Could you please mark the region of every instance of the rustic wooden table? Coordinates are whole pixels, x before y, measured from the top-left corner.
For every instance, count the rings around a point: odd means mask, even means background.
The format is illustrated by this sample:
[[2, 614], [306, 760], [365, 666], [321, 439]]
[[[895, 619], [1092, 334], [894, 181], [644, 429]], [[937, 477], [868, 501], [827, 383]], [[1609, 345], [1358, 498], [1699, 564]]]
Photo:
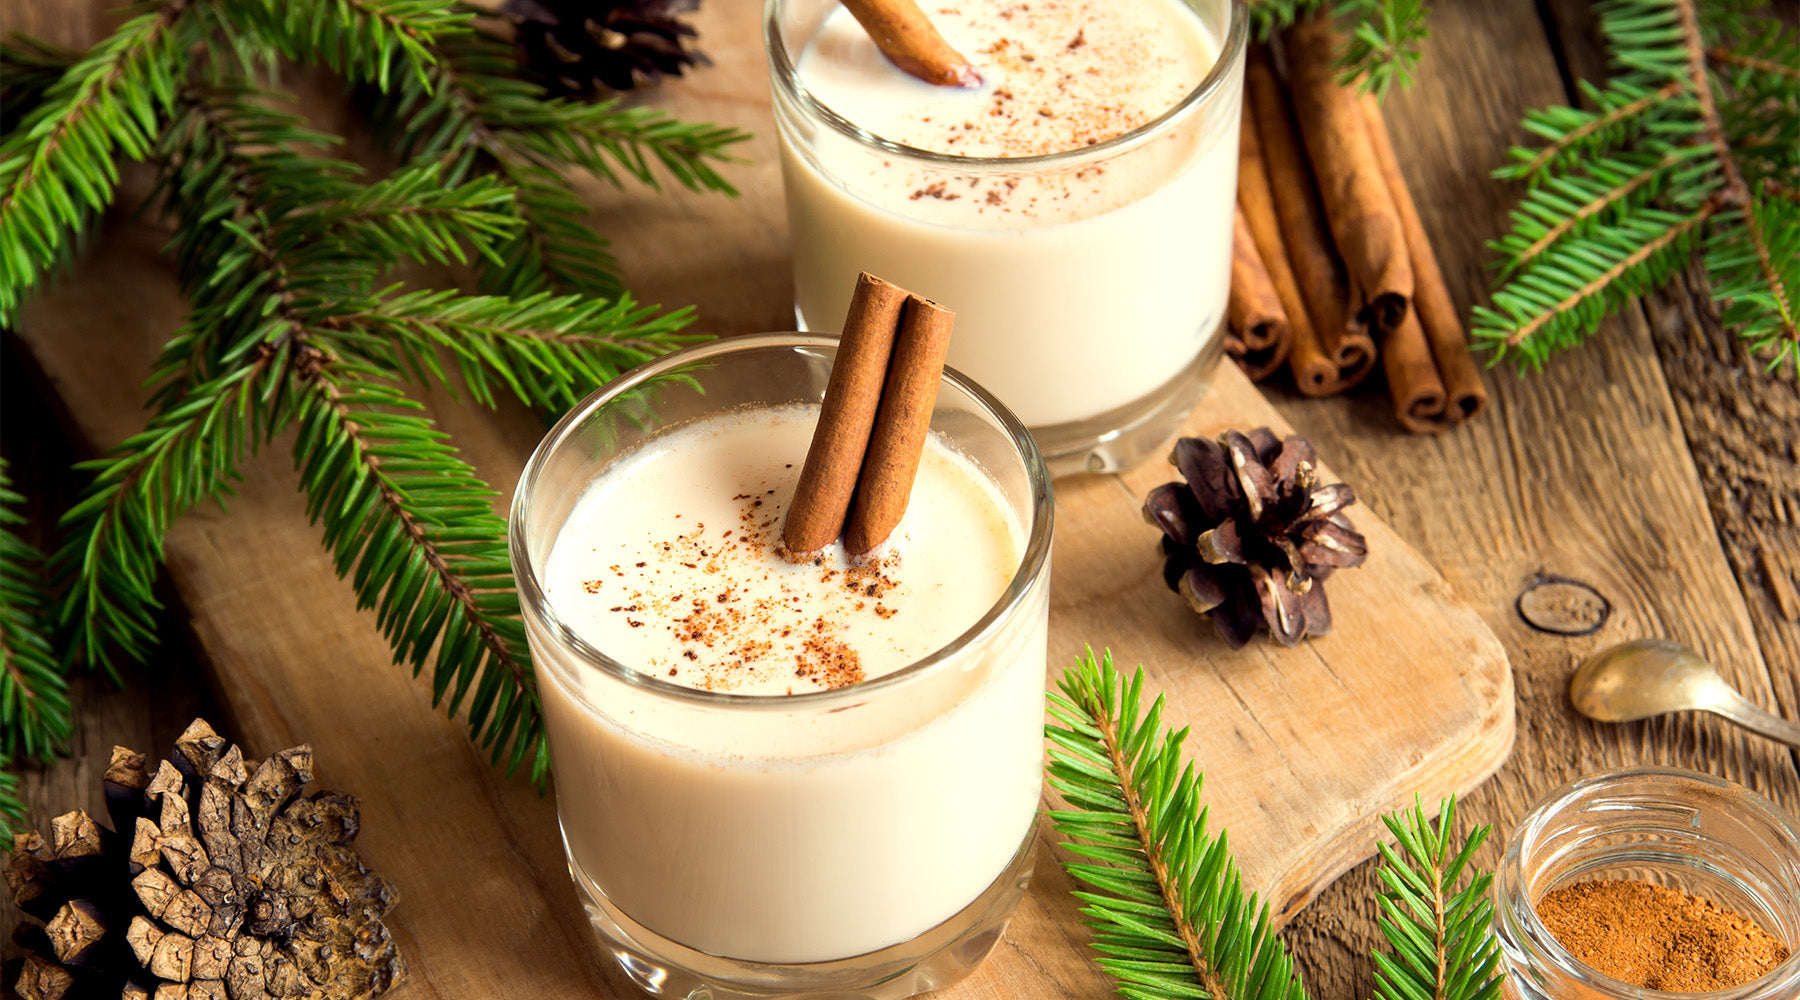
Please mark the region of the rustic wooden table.
[[[1719, 326], [1711, 304], [1687, 284], [1614, 318], [1585, 348], [1556, 357], [1542, 374], [1488, 373], [1494, 401], [1485, 417], [1445, 437], [1412, 437], [1397, 430], [1379, 393], [1313, 401], [1273, 388], [1269, 397], [1387, 522], [1426, 556], [1504, 642], [1516, 679], [1518, 742], [1509, 763], [1465, 802], [1464, 817], [1494, 825], [1500, 839], [1542, 793], [1578, 775], [1634, 761], [1687, 765], [1740, 781], [1800, 812], [1800, 771], [1794, 753], [1696, 714], [1624, 726], [1597, 726], [1575, 715], [1563, 693], [1574, 664], [1594, 647], [1641, 635], [1671, 636], [1703, 650], [1753, 701], [1800, 718], [1800, 392], [1793, 378], [1767, 376]], [[1417, 86], [1390, 99], [1389, 118], [1416, 196], [1459, 302], [1478, 301], [1485, 286], [1483, 242], [1501, 231], [1512, 192], [1487, 174], [1514, 140], [1524, 109], [1570, 100], [1574, 81], [1599, 70], [1585, 3], [1566, 0], [1437, 4]], [[657, 268], [654, 284], [631, 283], [644, 300], [699, 305], [704, 332], [722, 334], [787, 325], [786, 259], [758, 248], [778, 246], [782, 220], [766, 96], [747, 61], [723, 56], [756, 44], [751, 0], [712, 0], [699, 18], [702, 43], [720, 62], [652, 97], [682, 114], [725, 121], [759, 134], [732, 178], [746, 193], [722, 230], [684, 227], [693, 198], [634, 199], [595, 189], [596, 225], [615, 237], [628, 275], [644, 253], [692, 265]], [[164, 749], [187, 719], [214, 708], [206, 671], [183, 645], [186, 617], [170, 614], [170, 647], [152, 666], [132, 672], [123, 691], [85, 679], [77, 684], [81, 732], [70, 759], [26, 776], [24, 792], [38, 822], [76, 803], [99, 808], [99, 776], [112, 743]], [[6, 339], [0, 446], [35, 499], [48, 507], [78, 488], [65, 465], [107, 438], [87, 413], [95, 388], [74, 383], [33, 345], [27, 315], [22, 337]], [[1338, 880], [1288, 926], [1287, 938], [1320, 1000], [1367, 996], [1376, 937], [1373, 865], [1364, 864]], [[0, 26], [75, 45], [93, 40], [108, 24], [109, 1], [20, 0], [6, 5]], [[1536, 613], [1578, 619], [1611, 608], [1602, 628], [1571, 638], [1533, 628], [1519, 613], [1520, 593], [1544, 582]], [[95, 302], [94, 323], [135, 307], [133, 302]], [[0, 926], [11, 926], [17, 914], [0, 908]]]

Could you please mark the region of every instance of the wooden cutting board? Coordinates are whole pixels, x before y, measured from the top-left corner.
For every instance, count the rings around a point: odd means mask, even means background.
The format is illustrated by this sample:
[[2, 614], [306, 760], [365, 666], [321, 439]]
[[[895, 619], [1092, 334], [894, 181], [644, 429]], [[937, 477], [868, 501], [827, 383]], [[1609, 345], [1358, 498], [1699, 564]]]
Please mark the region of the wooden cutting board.
[[[1373, 551], [1367, 565], [1330, 581], [1336, 631], [1288, 651], [1260, 641], [1233, 653], [1161, 583], [1155, 531], [1139, 518], [1139, 498], [1173, 470], [1156, 464], [1125, 475], [1059, 481], [1051, 636], [1053, 672], [1088, 646], [1111, 649], [1126, 666], [1142, 662], [1171, 701], [1170, 722], [1193, 726], [1187, 749], [1205, 771], [1214, 824], [1228, 828], [1247, 881], [1286, 918], [1347, 867], [1372, 853], [1381, 812], [1471, 788], [1498, 767], [1513, 743], [1512, 678], [1500, 643], [1432, 568], [1363, 506], [1350, 511]], [[395, 999], [636, 996], [625, 979], [597, 960], [564, 868], [552, 801], [492, 771], [455, 722], [431, 708], [428, 687], [393, 665], [373, 622], [334, 575], [304, 511], [284, 440], [250, 466], [228, 515], [209, 508], [179, 521], [167, 540], [172, 586], [206, 653], [230, 729], [257, 755], [304, 740], [315, 744], [320, 782], [362, 797], [364, 857], [399, 886], [401, 901], [390, 922], [414, 973]], [[757, 133], [730, 174], [743, 198], [591, 190], [598, 217], [643, 299], [701, 306], [700, 332], [723, 334], [791, 326], [785, 235], [754, 3], [713, 3], [697, 19], [713, 67], [653, 95], [680, 115], [733, 123]], [[141, 425], [141, 381], [158, 344], [176, 327], [183, 304], [157, 251], [166, 235], [136, 222], [114, 218], [74, 275], [27, 310], [20, 330], [85, 439], [103, 447]], [[972, 978], [942, 995], [959, 998], [1110, 997], [1111, 987], [1088, 959], [1067, 876], [1043, 853], [1032, 889], [998, 950]], [[475, 412], [434, 399], [434, 410], [476, 468], [507, 492], [543, 427], [531, 414]], [[1190, 432], [1284, 424], [1229, 364], [1187, 426]], [[340, 127], [341, 105], [313, 105], [326, 128]], [[86, 733], [88, 745], [105, 747], [109, 734]]]

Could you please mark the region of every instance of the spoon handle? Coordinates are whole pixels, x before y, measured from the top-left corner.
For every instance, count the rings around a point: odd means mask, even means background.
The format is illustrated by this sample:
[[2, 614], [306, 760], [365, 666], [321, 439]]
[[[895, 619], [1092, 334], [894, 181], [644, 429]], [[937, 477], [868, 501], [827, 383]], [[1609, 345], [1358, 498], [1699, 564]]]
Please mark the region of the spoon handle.
[[1718, 698], [1711, 710], [1762, 736], [1800, 748], [1800, 724], [1779, 717], [1763, 709], [1733, 690], [1728, 698]]

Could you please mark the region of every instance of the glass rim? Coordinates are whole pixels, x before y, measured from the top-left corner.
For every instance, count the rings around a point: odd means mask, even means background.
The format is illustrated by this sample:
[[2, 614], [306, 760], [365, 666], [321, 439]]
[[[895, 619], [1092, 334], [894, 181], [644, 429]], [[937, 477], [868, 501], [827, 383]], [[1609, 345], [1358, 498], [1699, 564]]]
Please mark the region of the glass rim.
[[[1249, 29], [1248, 9], [1244, 0], [1226, 0], [1228, 11], [1226, 29], [1218, 57], [1201, 81], [1163, 114], [1131, 130], [1089, 146], [1029, 156], [970, 156], [929, 150], [888, 139], [849, 121], [801, 85], [795, 64], [781, 38], [778, 9], [795, 0], [766, 0], [764, 11], [764, 42], [772, 80], [777, 88], [819, 120], [846, 138], [888, 153], [928, 163], [976, 172], [1051, 167], [1104, 157], [1142, 144], [1170, 129], [1194, 107], [1211, 99], [1244, 61]], [[777, 114], [778, 131], [783, 116]]]
[[[1633, 986], [1581, 963], [1544, 924], [1530, 895], [1527, 856], [1534, 865], [1541, 862], [1539, 855], [1547, 823], [1581, 799], [1638, 781], [1660, 781], [1659, 788], [1637, 790], [1637, 802], [1647, 806], [1677, 802], [1685, 785], [1697, 785], [1712, 793], [1731, 795], [1734, 816], [1757, 819], [1784, 841], [1800, 865], [1800, 821], [1752, 788], [1707, 772], [1664, 765], [1640, 765], [1613, 769], [1572, 779], [1545, 795], [1520, 820], [1506, 846], [1493, 880], [1495, 926], [1517, 922], [1517, 929], [1562, 976], [1585, 981], [1599, 979], [1621, 997], [1654, 1000], [1662, 998], [1708, 998], [1712, 1000], [1737, 1000], [1762, 996], [1765, 988], [1800, 982], [1800, 947], [1792, 948], [1787, 958], [1759, 978], [1728, 989], [1696, 993], [1665, 991]], [[1523, 912], [1501, 904], [1516, 901]]]
[[547, 629], [569, 650], [582, 669], [597, 669], [612, 679], [654, 695], [705, 706], [756, 711], [840, 707], [935, 674], [956, 657], [1012, 621], [1038, 587], [1049, 585], [1043, 578], [1051, 547], [1054, 510], [1049, 472], [1035, 442], [1018, 418], [987, 390], [947, 365], [941, 380], [964, 394], [999, 425], [1016, 452], [1030, 486], [1026, 543], [1017, 569], [1000, 595], [974, 624], [929, 654], [887, 674], [840, 688], [796, 694], [754, 695], [704, 690], [674, 683], [622, 663], [590, 644], [558, 616], [543, 590], [527, 544], [526, 523], [531, 507], [529, 496], [552, 455], [560, 451], [587, 420], [622, 395], [650, 381], [705, 361], [754, 350], [783, 349], [798, 351], [838, 348], [838, 337], [795, 332], [732, 335], [684, 347], [640, 365], [614, 378], [567, 411], [537, 445], [519, 478], [508, 513], [508, 548], [523, 615]]

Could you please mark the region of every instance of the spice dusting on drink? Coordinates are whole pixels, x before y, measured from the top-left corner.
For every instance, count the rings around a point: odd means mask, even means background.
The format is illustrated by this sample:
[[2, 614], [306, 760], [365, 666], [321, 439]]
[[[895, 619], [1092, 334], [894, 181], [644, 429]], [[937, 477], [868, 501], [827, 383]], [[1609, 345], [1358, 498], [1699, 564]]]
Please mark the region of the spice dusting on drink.
[[[607, 597], [606, 612], [633, 628], [658, 627], [667, 631], [682, 661], [662, 655], [653, 666], [689, 686], [709, 690], [734, 689], [747, 677], [767, 677], [787, 668], [810, 688], [836, 689], [862, 681], [866, 675], [858, 649], [846, 639], [851, 615], [865, 612], [886, 620], [897, 612], [880, 600], [896, 588], [901, 555], [891, 549], [849, 566], [821, 555], [790, 571], [778, 557], [780, 512], [774, 488], [730, 497], [738, 508], [735, 526], [716, 533], [703, 521], [683, 522], [679, 529], [647, 542], [659, 561], [612, 562], [601, 577], [580, 581], [583, 594]], [[672, 566], [697, 572], [690, 585], [672, 584]], [[838, 598], [824, 604], [808, 594], [838, 593]]]
[[1749, 919], [1679, 890], [1636, 880], [1579, 882], [1553, 890], [1536, 903], [1536, 913], [1560, 944], [1588, 967], [1635, 987], [1672, 992], [1709, 992], [1737, 987], [1766, 975], [1787, 959], [1790, 948]]

